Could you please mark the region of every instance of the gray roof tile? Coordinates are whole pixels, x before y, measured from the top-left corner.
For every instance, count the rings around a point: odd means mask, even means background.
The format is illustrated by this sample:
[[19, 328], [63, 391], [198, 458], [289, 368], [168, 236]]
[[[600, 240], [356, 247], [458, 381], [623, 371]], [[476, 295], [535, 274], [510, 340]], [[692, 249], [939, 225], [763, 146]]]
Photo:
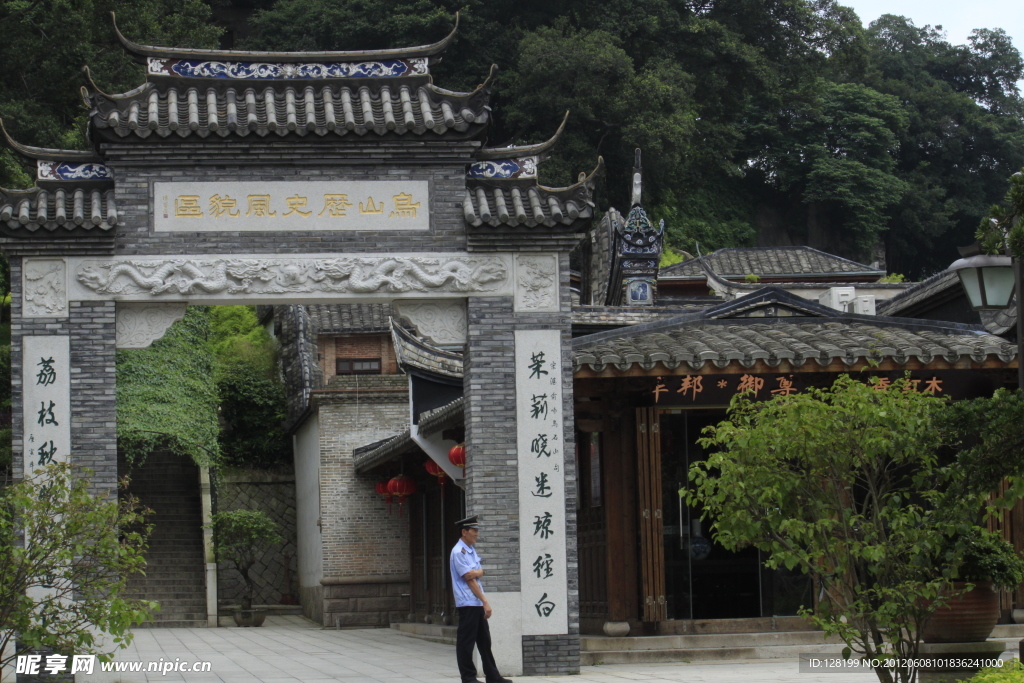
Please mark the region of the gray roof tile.
[[68, 231], [80, 228], [84, 230], [104, 232], [111, 230], [117, 223], [119, 218], [113, 190], [93, 187], [62, 187], [50, 189], [34, 188], [26, 190], [10, 190], [0, 189], [0, 224], [20, 234], [36, 233], [41, 229], [45, 231]]
[[88, 94], [94, 128], [116, 139], [178, 136], [282, 136], [290, 134], [341, 137], [349, 135], [412, 135], [422, 137], [471, 137], [483, 129], [490, 116], [488, 104], [490, 83], [490, 79], [473, 93], [455, 93], [441, 89], [429, 83], [384, 83], [377, 81], [363, 84], [333, 81], [308, 85], [271, 82], [239, 83], [235, 81], [201, 82], [194, 86], [147, 83], [124, 95], [107, 95], [94, 88]]
[[561, 188], [551, 188], [539, 185], [536, 181], [524, 182], [467, 180], [467, 188], [463, 203], [464, 218], [467, 224], [474, 227], [488, 226], [495, 228], [524, 226], [569, 227], [592, 218], [595, 205], [593, 198], [596, 175], [603, 169], [603, 159], [599, 158], [597, 166], [589, 175], [580, 174], [580, 180], [572, 186]]
[[391, 304], [328, 304], [326, 305], [307, 305], [308, 312], [318, 334], [336, 334], [386, 332], [390, 331], [389, 319], [392, 314]]
[[399, 365], [405, 370], [421, 371], [430, 374], [448, 378], [463, 378], [463, 357], [461, 353], [439, 349], [416, 337], [409, 331], [392, 320], [392, 337]]
[[[753, 274], [763, 277], [850, 275], [884, 276], [886, 271], [804, 246], [787, 247], [761, 247], [720, 249], [704, 257], [716, 273], [724, 277], [735, 278]], [[667, 277], [704, 278], [697, 259], [691, 259], [660, 269], [660, 276]]]
[[953, 287], [960, 287], [959, 279], [954, 271], [942, 271], [918, 283], [912, 285], [902, 292], [891, 298], [879, 303], [876, 310], [881, 315], [895, 316], [921, 302]]
[[926, 364], [939, 357], [955, 363], [965, 356], [979, 363], [993, 356], [1004, 362], [1013, 361], [1017, 347], [1003, 339], [964, 326], [935, 324], [928, 325], [904, 319], [871, 320], [865, 316], [858, 318], [803, 318], [759, 319], [741, 322], [736, 319], [710, 320], [695, 316], [674, 324], [648, 325], [624, 331], [617, 336], [606, 333], [577, 338], [573, 345], [573, 360], [576, 371], [585, 366], [599, 372], [609, 365], [625, 371], [635, 364], [650, 371], [659, 361], [672, 370], [684, 364], [697, 371], [709, 362], [723, 369], [734, 361], [746, 368], [761, 360], [773, 368], [784, 360], [799, 367], [812, 360], [818, 368], [838, 361], [850, 365], [871, 358], [905, 364], [915, 359]]

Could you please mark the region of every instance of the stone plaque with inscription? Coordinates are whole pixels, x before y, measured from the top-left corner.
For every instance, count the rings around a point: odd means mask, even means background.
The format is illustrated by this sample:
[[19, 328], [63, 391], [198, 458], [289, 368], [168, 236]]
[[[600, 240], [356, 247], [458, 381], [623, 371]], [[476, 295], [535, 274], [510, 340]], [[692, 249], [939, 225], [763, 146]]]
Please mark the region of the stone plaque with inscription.
[[159, 232], [254, 232], [287, 230], [304, 231], [388, 231], [429, 229], [429, 188], [426, 180], [378, 181], [341, 181], [325, 182], [154, 182], [154, 231]]

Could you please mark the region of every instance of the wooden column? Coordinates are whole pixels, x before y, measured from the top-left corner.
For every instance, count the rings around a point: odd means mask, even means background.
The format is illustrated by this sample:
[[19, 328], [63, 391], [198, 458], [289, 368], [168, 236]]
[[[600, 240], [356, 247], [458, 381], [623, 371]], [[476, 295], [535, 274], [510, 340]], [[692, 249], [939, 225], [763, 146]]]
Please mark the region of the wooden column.
[[667, 619], [667, 606], [665, 598], [665, 579], [661, 473], [661, 462], [659, 416], [656, 408], [636, 408], [637, 422], [636, 437], [637, 441], [641, 555], [642, 596], [643, 600], [642, 611], [644, 622], [659, 622]]
[[608, 407], [604, 415], [606, 440], [605, 461], [605, 509], [607, 528], [607, 545], [608, 621], [638, 621], [640, 617], [638, 598], [638, 569], [636, 475], [634, 410], [623, 408], [613, 397], [608, 397]]

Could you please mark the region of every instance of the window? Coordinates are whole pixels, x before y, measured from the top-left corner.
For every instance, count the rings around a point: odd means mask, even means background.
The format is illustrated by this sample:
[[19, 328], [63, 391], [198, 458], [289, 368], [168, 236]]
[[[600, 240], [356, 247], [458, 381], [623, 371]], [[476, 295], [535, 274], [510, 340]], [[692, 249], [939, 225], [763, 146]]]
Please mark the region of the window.
[[336, 375], [363, 374], [381, 374], [381, 358], [338, 358], [336, 361]]

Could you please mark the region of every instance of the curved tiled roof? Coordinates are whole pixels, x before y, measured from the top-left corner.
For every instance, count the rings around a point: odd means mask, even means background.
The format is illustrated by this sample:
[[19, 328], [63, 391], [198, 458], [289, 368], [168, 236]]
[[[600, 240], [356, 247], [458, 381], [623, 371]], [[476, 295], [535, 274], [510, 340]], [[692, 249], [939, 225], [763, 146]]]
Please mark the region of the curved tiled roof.
[[399, 365], [405, 370], [419, 371], [438, 376], [455, 379], [463, 377], [463, 354], [437, 348], [416, 337], [411, 333], [392, 319], [391, 324], [392, 337]]
[[[861, 275], [884, 276], [885, 271], [804, 246], [788, 247], [758, 247], [721, 249], [703, 257], [714, 271], [724, 277], [743, 277], [749, 273], [763, 277], [850, 275]], [[704, 277], [697, 258], [671, 265], [660, 270], [660, 275], [664, 277]]]
[[603, 159], [599, 158], [597, 166], [588, 176], [581, 173], [581, 179], [573, 185], [565, 188], [548, 188], [538, 184], [478, 181], [468, 181], [463, 206], [466, 223], [474, 227], [488, 226], [497, 228], [522, 226], [533, 227], [542, 225], [548, 227], [571, 226], [578, 221], [592, 218], [595, 205], [593, 198], [596, 176], [603, 167]]
[[95, 228], [106, 231], [114, 227], [119, 219], [113, 190], [107, 189], [63, 187], [52, 190], [37, 188], [26, 190], [10, 190], [0, 189], [0, 224], [12, 230], [34, 232], [40, 229], [51, 231], [81, 228], [88, 230]]
[[671, 371], [685, 364], [695, 371], [709, 363], [722, 369], [733, 363], [749, 368], [760, 361], [774, 368], [784, 361], [799, 367], [813, 360], [812, 367], [824, 367], [838, 361], [850, 366], [868, 359], [890, 360], [901, 365], [916, 360], [926, 364], [940, 358], [952, 363], [966, 358], [980, 363], [993, 356], [1007, 364], [1016, 356], [1016, 346], [1003, 339], [960, 325], [914, 325], [922, 321], [873, 321], [864, 316], [857, 318], [788, 318], [738, 323], [735, 319], [715, 320], [702, 319], [630, 330], [616, 336], [605, 333], [579, 338], [573, 342], [574, 370], [587, 366], [599, 373], [609, 366], [625, 372], [635, 365], [651, 371], [659, 362]]
[[[362, 474], [405, 453], [420, 449], [412, 438], [410, 429], [406, 429], [403, 433], [353, 449], [353, 465], [356, 472]], [[424, 412], [419, 415], [418, 426], [419, 432], [424, 435], [434, 434], [442, 430], [464, 424], [464, 398], [459, 398], [434, 410]]]
[[233, 81], [195, 86], [173, 83], [162, 88], [153, 83], [147, 83], [124, 95], [106, 95], [94, 87], [83, 92], [95, 130], [115, 139], [179, 136], [283, 136], [288, 134], [344, 137], [348, 135], [413, 135], [421, 137], [443, 136], [450, 131], [460, 137], [471, 137], [484, 128], [490, 117], [488, 102], [491, 77], [473, 93], [453, 93], [427, 83], [386, 83], [377, 81], [361, 84], [333, 81], [311, 85], [260, 82], [248, 83]]

